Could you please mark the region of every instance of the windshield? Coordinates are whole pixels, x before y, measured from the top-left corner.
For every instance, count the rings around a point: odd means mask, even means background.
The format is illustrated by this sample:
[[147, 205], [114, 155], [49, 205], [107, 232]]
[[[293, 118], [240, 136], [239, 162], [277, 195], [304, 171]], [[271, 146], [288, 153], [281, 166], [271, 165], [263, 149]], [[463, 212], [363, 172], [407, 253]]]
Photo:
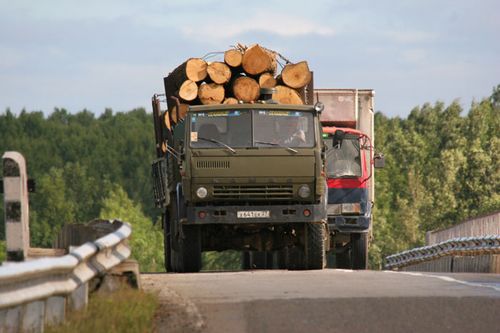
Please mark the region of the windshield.
[[231, 111], [198, 112], [191, 115], [190, 141], [192, 147], [201, 148], [215, 148], [226, 147], [235, 148], [258, 147], [283, 147], [287, 148], [300, 147], [313, 147], [315, 142], [314, 138], [313, 113], [294, 111], [247, 110]]
[[346, 136], [341, 143], [336, 142], [335, 146], [332, 138], [328, 138], [325, 142], [328, 148], [326, 161], [327, 173], [330, 178], [343, 178], [360, 177], [362, 176], [361, 167], [361, 159], [359, 139], [356, 137], [351, 137]]

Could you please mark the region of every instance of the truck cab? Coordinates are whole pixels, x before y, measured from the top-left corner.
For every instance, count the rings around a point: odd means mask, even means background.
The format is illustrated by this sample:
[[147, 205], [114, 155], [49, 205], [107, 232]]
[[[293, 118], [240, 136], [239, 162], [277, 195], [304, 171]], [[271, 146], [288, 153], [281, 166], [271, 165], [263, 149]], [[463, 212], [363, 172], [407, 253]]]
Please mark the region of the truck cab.
[[[327, 196], [321, 127], [319, 120], [320, 108], [309, 105], [283, 105], [262, 102], [249, 104], [189, 106], [185, 119], [170, 130], [157, 134], [157, 146], [164, 147], [153, 165], [156, 201], [164, 210], [163, 223], [165, 234], [165, 258], [167, 270], [182, 272], [195, 272], [201, 269], [201, 252], [208, 251], [238, 250], [244, 252], [258, 251], [279, 253], [279, 259], [287, 268], [308, 269], [322, 269], [326, 263], [326, 252], [329, 246], [326, 213]], [[299, 255], [287, 256], [295, 250]]]
[[373, 122], [374, 92], [370, 90], [344, 89], [315, 89], [315, 99], [325, 104], [325, 109], [321, 116], [322, 129], [325, 146], [326, 168], [328, 195], [327, 216], [331, 242], [330, 246], [329, 267], [357, 269], [366, 269], [368, 264], [368, 248], [371, 235], [372, 221], [372, 207], [374, 203], [374, 167], [383, 166], [383, 156], [373, 154]]

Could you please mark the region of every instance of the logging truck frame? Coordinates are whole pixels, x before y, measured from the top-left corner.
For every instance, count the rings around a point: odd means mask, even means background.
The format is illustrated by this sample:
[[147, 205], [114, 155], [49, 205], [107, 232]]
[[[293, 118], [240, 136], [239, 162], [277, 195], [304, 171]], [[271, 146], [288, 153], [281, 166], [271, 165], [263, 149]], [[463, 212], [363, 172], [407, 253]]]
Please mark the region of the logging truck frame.
[[[319, 115], [322, 110], [321, 105], [287, 105], [260, 103], [247, 104], [190, 106], [184, 121], [179, 122], [172, 131], [165, 131], [161, 122], [160, 97], [156, 94], [153, 98], [153, 111], [157, 136], [158, 159], [153, 163], [154, 192], [157, 206], [163, 209], [162, 219], [165, 239], [165, 261], [167, 271], [180, 272], [195, 272], [201, 269], [201, 252], [208, 251], [238, 250], [247, 253], [257, 251], [278, 254], [280, 266], [292, 269], [322, 269], [326, 263], [326, 254], [329, 244], [326, 217], [326, 181], [324, 175], [324, 153]], [[287, 145], [264, 138], [272, 131], [281, 130], [278, 125], [286, 123], [289, 117], [301, 120], [310, 142]], [[246, 131], [250, 131], [248, 143], [242, 141]], [[212, 132], [202, 129], [207, 124], [212, 126]], [[258, 139], [258, 131], [265, 132]], [[219, 132], [224, 132], [224, 138], [219, 137]], [[266, 129], [264, 124], [274, 124]]]

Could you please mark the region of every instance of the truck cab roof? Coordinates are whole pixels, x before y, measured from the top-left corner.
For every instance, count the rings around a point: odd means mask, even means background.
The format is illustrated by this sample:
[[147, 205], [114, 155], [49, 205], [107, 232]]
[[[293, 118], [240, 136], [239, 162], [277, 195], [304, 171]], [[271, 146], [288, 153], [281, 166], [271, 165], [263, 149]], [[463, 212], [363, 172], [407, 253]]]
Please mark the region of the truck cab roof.
[[243, 110], [241, 109], [248, 110], [271, 109], [276, 110], [288, 110], [308, 112], [314, 112], [315, 110], [313, 105], [295, 105], [285, 104], [263, 103], [244, 103], [242, 104], [221, 104], [203, 105], [199, 105], [189, 106], [188, 112], [205, 112], [209, 111], [232, 110], [236, 109]]

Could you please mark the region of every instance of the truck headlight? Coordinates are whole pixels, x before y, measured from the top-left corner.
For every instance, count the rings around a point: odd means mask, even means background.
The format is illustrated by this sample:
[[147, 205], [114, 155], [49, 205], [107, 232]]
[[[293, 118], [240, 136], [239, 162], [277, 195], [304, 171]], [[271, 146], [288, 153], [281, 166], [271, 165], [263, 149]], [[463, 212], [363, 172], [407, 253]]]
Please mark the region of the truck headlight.
[[199, 187], [196, 191], [196, 195], [201, 199], [202, 199], [206, 198], [208, 194], [208, 190], [205, 187], [201, 186], [203, 187]]
[[309, 186], [307, 185], [301, 185], [298, 191], [298, 195], [302, 198], [308, 198], [310, 196], [311, 192], [311, 190]]
[[339, 215], [342, 213], [341, 204], [329, 204], [327, 207], [327, 214], [330, 215]]
[[360, 203], [345, 203], [341, 204], [329, 204], [327, 208], [327, 214], [330, 215], [353, 214], [360, 214], [361, 210], [361, 208]]
[[352, 214], [356, 213], [359, 214], [361, 210], [360, 207], [360, 203], [343, 203], [342, 206], [342, 213], [345, 214]]

